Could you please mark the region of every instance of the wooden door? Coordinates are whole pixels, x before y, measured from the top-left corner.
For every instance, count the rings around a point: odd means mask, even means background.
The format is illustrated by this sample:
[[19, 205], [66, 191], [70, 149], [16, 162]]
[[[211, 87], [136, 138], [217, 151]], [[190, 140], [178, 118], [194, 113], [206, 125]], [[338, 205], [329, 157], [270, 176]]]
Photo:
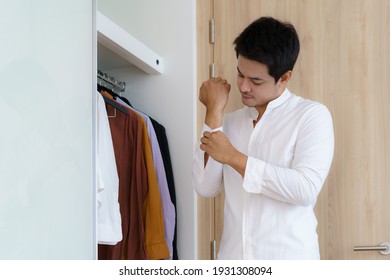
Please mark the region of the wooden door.
[[[216, 75], [225, 77], [232, 85], [232, 89], [227, 111], [232, 111], [242, 106], [236, 84], [236, 60], [233, 48], [233, 40], [249, 23], [261, 16], [271, 16], [293, 23], [298, 31], [301, 43], [301, 51], [288, 88], [298, 95], [318, 101], [326, 105], [332, 113], [335, 131], [335, 152], [331, 171], [320, 195], [315, 209], [318, 219], [318, 232], [322, 259], [390, 259], [390, 255], [383, 255], [376, 251], [357, 252], [353, 250], [354, 246], [376, 246], [384, 242], [390, 242], [390, 220], [388, 216], [387, 201], [390, 197], [390, 189], [387, 185], [390, 180], [390, 47], [390, 0], [324, 0], [320, 1], [286, 0], [273, 1], [263, 0], [214, 0], [211, 6], [215, 21], [215, 33], [214, 56]], [[223, 221], [217, 217], [214, 230], [219, 240]], [[222, 199], [217, 199], [215, 207], [217, 214], [223, 211]], [[199, 257], [206, 256], [202, 252], [208, 247], [208, 243], [201, 240]], [[201, 104], [198, 116], [198, 123], [204, 122]], [[202, 226], [208, 221], [200, 221]], [[204, 0], [199, 2], [210, 3]]]
[[[202, 82], [209, 78], [209, 70], [210, 62], [214, 60], [213, 53], [213, 46], [210, 42], [209, 29], [209, 21], [213, 16], [213, 0], [202, 0], [200, 1], [196, 1], [197, 5], [197, 15], [196, 19], [197, 31], [197, 86], [198, 90]], [[198, 259], [212, 259], [211, 250], [211, 243], [215, 238], [214, 226], [215, 222], [214, 213], [214, 199], [209, 199], [198, 196], [198, 230], [197, 234], [198, 240]], [[199, 104], [197, 114], [197, 123], [198, 131], [200, 131], [205, 117], [205, 112], [203, 107]]]

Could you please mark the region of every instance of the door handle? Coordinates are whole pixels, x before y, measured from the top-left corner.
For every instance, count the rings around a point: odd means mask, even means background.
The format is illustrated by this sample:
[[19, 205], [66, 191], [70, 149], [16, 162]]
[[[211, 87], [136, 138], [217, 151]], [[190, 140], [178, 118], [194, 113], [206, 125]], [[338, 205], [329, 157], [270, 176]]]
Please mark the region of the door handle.
[[356, 246], [352, 249], [355, 251], [379, 251], [381, 254], [386, 255], [390, 254], [390, 243], [388, 242], [384, 242], [377, 246]]

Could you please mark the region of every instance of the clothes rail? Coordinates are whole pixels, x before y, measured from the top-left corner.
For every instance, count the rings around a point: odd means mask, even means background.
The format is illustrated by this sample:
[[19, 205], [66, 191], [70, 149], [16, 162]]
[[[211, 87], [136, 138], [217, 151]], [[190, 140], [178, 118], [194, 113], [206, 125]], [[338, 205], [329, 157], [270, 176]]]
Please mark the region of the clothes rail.
[[108, 84], [111, 86], [111, 90], [115, 91], [116, 92], [121, 92], [125, 91], [126, 87], [126, 83], [124, 82], [117, 81], [116, 79], [103, 72], [99, 70], [98, 70], [97, 74], [98, 82], [100, 85], [104, 86]]

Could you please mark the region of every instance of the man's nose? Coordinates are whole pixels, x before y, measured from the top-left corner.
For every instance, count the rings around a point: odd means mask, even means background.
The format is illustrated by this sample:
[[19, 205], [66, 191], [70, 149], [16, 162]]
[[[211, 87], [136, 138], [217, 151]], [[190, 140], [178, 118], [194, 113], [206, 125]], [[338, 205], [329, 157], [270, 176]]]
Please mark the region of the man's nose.
[[246, 93], [251, 91], [250, 82], [248, 79], [244, 78], [242, 78], [238, 83], [239, 89], [241, 92], [245, 92]]

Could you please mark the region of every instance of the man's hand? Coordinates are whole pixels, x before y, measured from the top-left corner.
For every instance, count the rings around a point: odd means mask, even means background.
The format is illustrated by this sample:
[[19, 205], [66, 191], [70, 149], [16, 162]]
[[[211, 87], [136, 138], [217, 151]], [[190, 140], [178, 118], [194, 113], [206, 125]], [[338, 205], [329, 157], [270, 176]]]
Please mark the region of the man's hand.
[[205, 122], [211, 129], [216, 128], [222, 125], [223, 113], [224, 110], [228, 101], [229, 91], [230, 93], [231, 85], [227, 81], [219, 77], [211, 79], [204, 81], [200, 89], [199, 99], [201, 103], [205, 105], [206, 109], [206, 115]]
[[204, 151], [206, 156], [205, 161], [206, 165], [209, 156], [215, 160], [223, 164], [228, 164], [233, 168], [242, 176], [244, 176], [247, 160], [247, 156], [236, 149], [234, 147], [224, 133], [220, 131], [213, 132], [205, 131], [201, 140], [200, 149]]
[[206, 131], [201, 139], [201, 143], [200, 148], [204, 151], [210, 156], [217, 161], [221, 163], [227, 163], [229, 155], [229, 152], [234, 152], [234, 148], [231, 144], [229, 140], [224, 133], [220, 131], [214, 132], [210, 132]]

